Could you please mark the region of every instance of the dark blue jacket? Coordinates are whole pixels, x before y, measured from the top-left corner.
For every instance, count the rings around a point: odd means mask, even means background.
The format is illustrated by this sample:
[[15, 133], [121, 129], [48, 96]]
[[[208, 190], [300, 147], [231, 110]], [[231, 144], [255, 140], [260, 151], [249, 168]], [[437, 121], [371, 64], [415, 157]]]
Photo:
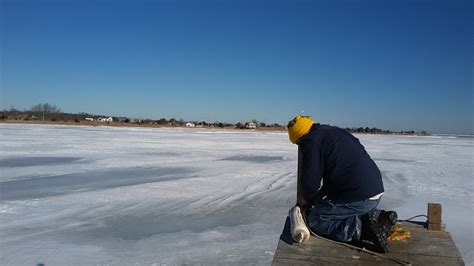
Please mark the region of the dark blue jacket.
[[331, 126], [314, 124], [309, 133], [300, 139], [299, 147], [302, 157], [300, 174], [301, 186], [303, 197], [307, 200], [313, 199], [318, 193], [322, 181], [321, 192], [328, 197], [328, 199], [345, 202], [352, 202], [367, 199], [380, 193], [384, 192], [382, 179], [380, 171], [375, 163], [370, 157], [358, 139], [345, 130]]

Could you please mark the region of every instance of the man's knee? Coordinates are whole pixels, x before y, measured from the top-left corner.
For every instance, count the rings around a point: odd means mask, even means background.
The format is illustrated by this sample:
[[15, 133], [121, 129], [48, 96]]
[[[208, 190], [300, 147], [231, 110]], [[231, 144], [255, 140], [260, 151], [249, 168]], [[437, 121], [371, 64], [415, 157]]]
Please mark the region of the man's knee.
[[311, 230], [317, 234], [334, 240], [347, 242], [356, 239], [360, 236], [361, 227], [361, 223], [360, 218], [358, 215], [347, 216], [342, 218], [329, 215], [310, 215], [308, 220]]

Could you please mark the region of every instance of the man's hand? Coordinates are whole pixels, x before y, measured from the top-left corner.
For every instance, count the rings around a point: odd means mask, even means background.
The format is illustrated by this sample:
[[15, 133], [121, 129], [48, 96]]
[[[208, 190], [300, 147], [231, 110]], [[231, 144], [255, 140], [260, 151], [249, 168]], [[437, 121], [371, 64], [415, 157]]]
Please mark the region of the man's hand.
[[295, 204], [301, 208], [303, 208], [308, 204], [312, 204], [316, 203], [316, 202], [321, 200], [324, 196], [324, 194], [320, 191], [319, 191], [314, 198], [309, 201], [308, 201], [301, 195], [297, 197], [297, 204]]
[[301, 208], [305, 207], [308, 203], [304, 198], [303, 196], [298, 196], [297, 199], [297, 206], [299, 206]]

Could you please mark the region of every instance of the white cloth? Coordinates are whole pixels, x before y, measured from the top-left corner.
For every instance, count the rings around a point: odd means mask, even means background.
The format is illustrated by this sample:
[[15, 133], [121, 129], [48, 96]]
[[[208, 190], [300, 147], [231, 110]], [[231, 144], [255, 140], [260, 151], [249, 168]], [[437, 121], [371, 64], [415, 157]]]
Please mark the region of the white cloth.
[[371, 200], [375, 200], [380, 199], [383, 194], [383, 192], [381, 193], [376, 195], [368, 199]]
[[301, 243], [308, 240], [310, 236], [310, 233], [304, 221], [299, 207], [295, 206], [290, 209], [289, 213], [291, 229], [291, 235], [295, 242], [300, 243]]

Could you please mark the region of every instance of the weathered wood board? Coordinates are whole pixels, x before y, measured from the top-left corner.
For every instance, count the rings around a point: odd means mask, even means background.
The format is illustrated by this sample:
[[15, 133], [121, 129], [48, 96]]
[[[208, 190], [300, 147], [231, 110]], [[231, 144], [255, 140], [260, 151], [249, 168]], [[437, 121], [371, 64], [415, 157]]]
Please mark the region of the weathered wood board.
[[[393, 261], [379, 257], [318, 238], [312, 237], [305, 243], [298, 244], [293, 241], [290, 234], [289, 220], [287, 219], [276, 250], [273, 260], [273, 265], [400, 265]], [[402, 228], [410, 231], [413, 235], [406, 240], [398, 241], [389, 241], [390, 249], [389, 253], [381, 254], [387, 257], [398, 259], [409, 262], [413, 265], [464, 265], [462, 258], [450, 234], [444, 231], [428, 231], [424, 224], [408, 222], [404, 222], [400, 224]]]

